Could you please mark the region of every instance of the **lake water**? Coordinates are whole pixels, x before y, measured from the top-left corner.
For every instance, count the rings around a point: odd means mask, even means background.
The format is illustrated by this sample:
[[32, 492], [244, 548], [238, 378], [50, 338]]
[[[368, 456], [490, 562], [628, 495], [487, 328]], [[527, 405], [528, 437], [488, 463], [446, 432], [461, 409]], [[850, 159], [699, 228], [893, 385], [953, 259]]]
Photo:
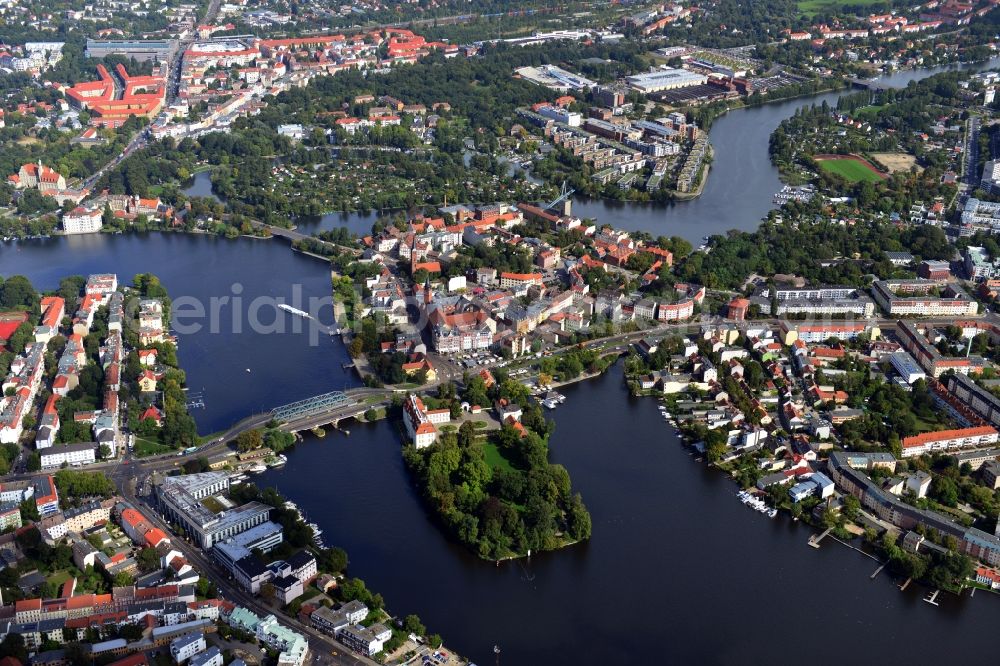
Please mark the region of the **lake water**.
[[[206, 318], [200, 331], [179, 335], [179, 361], [186, 372], [190, 391], [203, 393], [206, 408], [192, 410], [203, 435], [226, 428], [244, 416], [313, 395], [356, 385], [355, 375], [342, 372], [341, 365], [349, 359], [341, 341], [318, 335], [318, 345], [312, 346], [310, 330], [301, 319], [272, 307], [276, 299], [284, 299], [295, 306], [295, 293], [300, 294], [303, 310], [309, 299], [329, 296], [331, 283], [327, 264], [292, 252], [284, 241], [244, 239], [228, 240], [212, 236], [165, 233], [119, 235], [93, 234], [0, 245], [0, 275], [24, 274], [40, 289], [56, 289], [62, 276], [107, 272], [117, 273], [120, 281], [129, 282], [136, 273], [151, 272], [159, 276], [174, 301], [184, 297], [202, 303], [207, 316], [213, 299], [219, 302], [216, 333]], [[275, 332], [255, 333], [250, 326], [251, 303], [262, 297], [256, 321]], [[328, 308], [319, 313], [330, 323], [333, 314]]]

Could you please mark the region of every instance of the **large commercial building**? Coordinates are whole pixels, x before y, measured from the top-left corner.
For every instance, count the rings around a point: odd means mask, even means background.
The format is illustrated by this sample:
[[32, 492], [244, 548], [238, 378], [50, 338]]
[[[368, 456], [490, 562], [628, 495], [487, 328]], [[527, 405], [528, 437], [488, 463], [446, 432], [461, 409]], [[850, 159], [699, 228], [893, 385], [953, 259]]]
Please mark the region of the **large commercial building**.
[[281, 526], [271, 521], [266, 521], [229, 539], [215, 544], [212, 553], [217, 560], [232, 572], [237, 562], [251, 555], [253, 550], [258, 549], [263, 552], [268, 552], [283, 541], [283, 532]]
[[543, 65], [538, 67], [522, 67], [516, 70], [517, 75], [524, 79], [560, 92], [575, 90], [583, 90], [597, 86], [596, 82], [553, 65]]
[[647, 73], [626, 77], [626, 82], [634, 89], [643, 93], [652, 93], [679, 88], [697, 85], [704, 85], [707, 81], [706, 75], [681, 69], [665, 68]]
[[140, 62], [151, 60], [166, 61], [177, 47], [177, 40], [98, 40], [88, 39], [85, 54], [89, 58], [100, 59], [110, 55], [122, 55]]
[[222, 471], [162, 478], [156, 489], [161, 510], [169, 519], [179, 523], [192, 538], [203, 548], [207, 550], [216, 544], [236, 536], [269, 520], [270, 507], [258, 502], [250, 502], [241, 506], [215, 513], [201, 503], [205, 498], [228, 491], [229, 485], [229, 474]]

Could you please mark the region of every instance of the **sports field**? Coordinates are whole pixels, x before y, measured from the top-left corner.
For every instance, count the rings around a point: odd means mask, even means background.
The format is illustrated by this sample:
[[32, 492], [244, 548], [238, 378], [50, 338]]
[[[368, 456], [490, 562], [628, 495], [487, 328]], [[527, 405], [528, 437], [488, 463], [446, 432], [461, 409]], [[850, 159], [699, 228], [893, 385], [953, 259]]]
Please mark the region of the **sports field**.
[[854, 156], [836, 155], [818, 155], [813, 157], [824, 170], [841, 176], [851, 182], [879, 182], [886, 177], [867, 161]]

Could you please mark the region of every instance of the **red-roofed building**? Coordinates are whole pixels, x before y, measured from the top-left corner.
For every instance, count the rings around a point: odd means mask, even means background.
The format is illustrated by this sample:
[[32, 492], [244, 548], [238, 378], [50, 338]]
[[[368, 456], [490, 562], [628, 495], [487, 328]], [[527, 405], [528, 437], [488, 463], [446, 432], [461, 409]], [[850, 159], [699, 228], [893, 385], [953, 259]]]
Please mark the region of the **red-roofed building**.
[[36, 189], [42, 192], [62, 190], [66, 190], [66, 182], [63, 176], [49, 167], [43, 165], [40, 161], [36, 163], [29, 163], [21, 165], [18, 174], [8, 176], [8, 182], [18, 189]]
[[500, 275], [500, 286], [507, 288], [529, 285], [541, 285], [544, 277], [542, 273], [520, 273], [502, 272]]
[[156, 548], [160, 543], [170, 541], [166, 534], [158, 528], [154, 527], [145, 532], [143, 536], [146, 547]]
[[162, 415], [156, 406], [151, 405], [144, 411], [140, 417], [140, 422], [148, 420], [153, 420], [159, 428], [162, 424]]
[[750, 305], [750, 301], [745, 298], [735, 298], [728, 304], [727, 311], [727, 318], [737, 321], [744, 321], [747, 315]]
[[119, 127], [131, 116], [154, 118], [165, 104], [166, 82], [162, 77], [152, 76], [130, 76], [122, 64], [118, 64], [115, 69], [123, 85], [119, 87], [111, 75], [102, 64], [97, 67], [99, 81], [81, 83], [63, 90], [66, 95], [79, 108], [89, 110], [92, 116], [90, 122], [94, 126]]
[[54, 481], [53, 477], [49, 475], [40, 480], [36, 486], [35, 503], [40, 516], [44, 517], [59, 511], [59, 496]]
[[994, 444], [998, 441], [998, 431], [992, 427], [985, 426], [948, 430], [924, 433], [902, 439], [902, 457], [912, 457], [922, 455], [934, 451], [948, 451], [957, 449], [982, 447]]

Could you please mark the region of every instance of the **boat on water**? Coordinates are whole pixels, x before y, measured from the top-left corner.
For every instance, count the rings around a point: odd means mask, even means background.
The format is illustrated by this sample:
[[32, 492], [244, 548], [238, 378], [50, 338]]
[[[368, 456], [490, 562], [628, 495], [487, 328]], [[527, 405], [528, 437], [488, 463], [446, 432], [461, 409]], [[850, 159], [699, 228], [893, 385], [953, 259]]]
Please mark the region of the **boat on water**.
[[282, 310], [301, 317], [309, 317], [308, 313], [304, 311], [286, 304], [284, 303], [280, 303], [276, 306]]
[[270, 467], [279, 467], [287, 463], [287, 458], [284, 454], [279, 454], [266, 464]]
[[542, 405], [549, 409], [554, 409], [558, 405], [554, 400], [550, 399], [546, 399], [541, 402]]
[[[741, 490], [737, 494], [741, 502], [745, 505], [755, 510], [772, 518], [777, 515], [777, 510], [767, 505], [765, 501], [749, 491]], [[770, 515], [773, 510], [774, 515]]]
[[254, 473], [260, 473], [265, 472], [267, 468], [264, 464], [257, 463], [248, 468], [247, 472]]

